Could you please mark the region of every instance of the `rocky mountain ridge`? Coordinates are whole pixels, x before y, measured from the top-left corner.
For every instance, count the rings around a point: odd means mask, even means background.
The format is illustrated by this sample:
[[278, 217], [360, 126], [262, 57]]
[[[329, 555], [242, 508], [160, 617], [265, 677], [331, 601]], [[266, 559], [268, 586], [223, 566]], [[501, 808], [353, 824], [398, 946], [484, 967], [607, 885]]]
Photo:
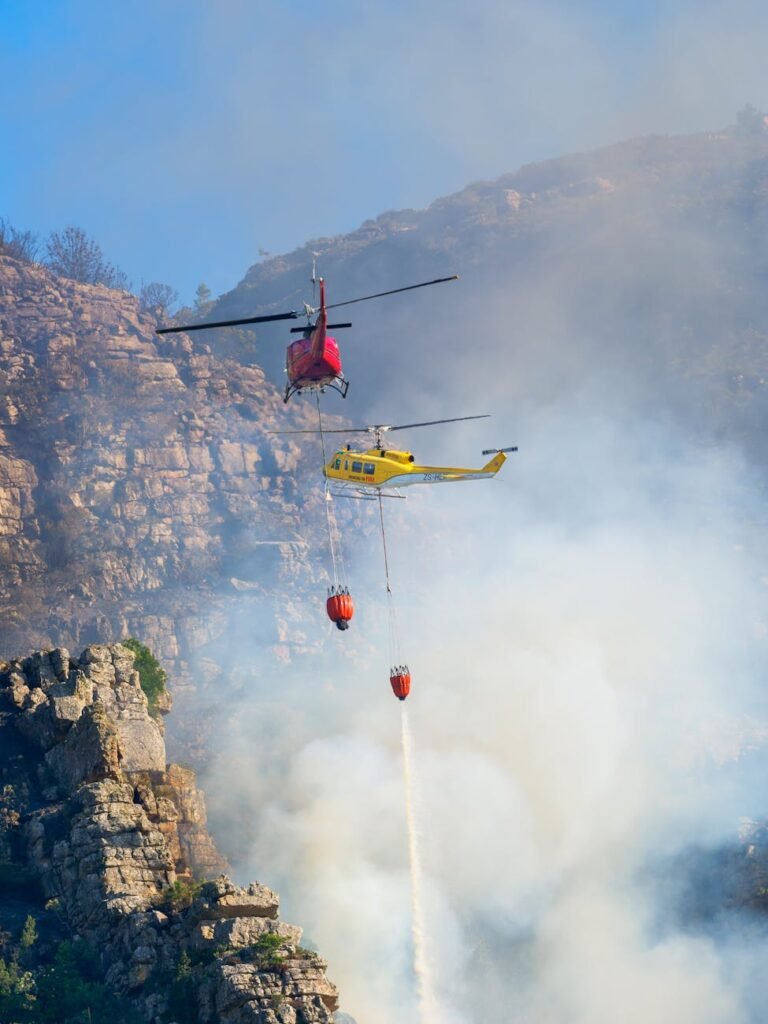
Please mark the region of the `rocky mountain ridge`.
[[[352, 382], [347, 407], [362, 416], [373, 401], [377, 417], [411, 416], [426, 405], [436, 413], [466, 406], [466, 393], [482, 393], [487, 411], [517, 410], [521, 416], [596, 386], [600, 403], [615, 393], [625, 408], [639, 408], [642, 415], [671, 414], [700, 440], [734, 439], [768, 467], [763, 428], [768, 417], [768, 312], [764, 285], [768, 256], [768, 131], [762, 121], [748, 129], [742, 124], [689, 136], [650, 136], [524, 166], [495, 180], [475, 183], [420, 210], [388, 211], [344, 236], [314, 239], [295, 251], [252, 265], [236, 288], [221, 297], [209, 315], [212, 320], [292, 309], [309, 295], [308, 275], [314, 253], [333, 302], [458, 271], [460, 282], [349, 308], [355, 330], [344, 337], [345, 369]], [[268, 326], [247, 335], [247, 346], [270, 376], [279, 372], [279, 349]], [[243, 336], [213, 331], [205, 337], [215, 350], [243, 358]]]
[[[278, 896], [260, 883], [240, 889], [221, 873], [227, 866], [207, 832], [205, 805], [190, 769], [166, 763], [162, 724], [149, 713], [131, 651], [119, 645], [91, 645], [75, 660], [61, 647], [0, 665], [0, 862], [27, 882], [28, 914], [41, 920], [53, 907], [72, 937], [97, 949], [104, 978], [114, 992], [130, 999], [148, 1024], [168, 1022], [169, 1002], [182, 963], [185, 990], [201, 1023], [320, 1024], [331, 1021], [339, 999], [319, 956], [300, 947], [301, 929], [278, 920]], [[0, 925], [5, 924], [6, 906], [0, 898]], [[30, 896], [30, 878], [40, 896]], [[25, 891], [19, 884], [14, 890], [16, 899]]]

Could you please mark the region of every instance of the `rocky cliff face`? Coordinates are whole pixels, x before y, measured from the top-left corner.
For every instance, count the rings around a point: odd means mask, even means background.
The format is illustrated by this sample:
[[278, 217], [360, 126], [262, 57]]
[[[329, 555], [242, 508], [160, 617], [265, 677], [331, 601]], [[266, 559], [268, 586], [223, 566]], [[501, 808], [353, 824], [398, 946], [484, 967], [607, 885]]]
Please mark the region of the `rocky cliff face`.
[[[0, 665], [0, 860], [6, 868], [38, 885], [50, 913], [58, 914], [70, 933], [97, 948], [104, 977], [114, 992], [129, 997], [149, 1024], [166, 1021], [181, 980], [201, 1024], [325, 1024], [338, 1006], [336, 989], [325, 977], [325, 962], [300, 946], [301, 929], [278, 920], [278, 896], [262, 884], [239, 888], [221, 873], [227, 867], [207, 832], [205, 805], [190, 769], [166, 764], [162, 722], [150, 716], [131, 652], [120, 645], [91, 645], [75, 660], [61, 647]], [[41, 903], [28, 896], [32, 916], [45, 917]], [[0, 926], [7, 909], [0, 894]], [[12, 895], [18, 902], [21, 886]]]
[[265, 644], [281, 659], [312, 647], [305, 632], [307, 588], [322, 597], [326, 558], [313, 510], [320, 507], [319, 448], [269, 435], [268, 430], [316, 426], [310, 405], [298, 403], [287, 409], [258, 366], [236, 364], [183, 336], [161, 341], [154, 333], [155, 319], [139, 312], [136, 298], [128, 294], [56, 278], [44, 269], [0, 257], [0, 641], [5, 652], [60, 644], [70, 648], [137, 635], [170, 666], [178, 688], [189, 683], [189, 660], [210, 640], [227, 632], [235, 605], [259, 622]]

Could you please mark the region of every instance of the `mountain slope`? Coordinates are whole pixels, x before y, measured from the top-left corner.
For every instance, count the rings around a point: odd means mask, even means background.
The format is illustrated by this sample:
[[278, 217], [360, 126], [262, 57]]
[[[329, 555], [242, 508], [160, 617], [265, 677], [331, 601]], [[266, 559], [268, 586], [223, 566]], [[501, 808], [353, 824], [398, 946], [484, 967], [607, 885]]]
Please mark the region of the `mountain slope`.
[[[768, 258], [768, 131], [736, 128], [684, 137], [649, 137], [525, 167], [491, 182], [477, 183], [422, 210], [388, 212], [343, 237], [314, 239], [295, 252], [252, 266], [238, 287], [221, 298], [209, 316], [215, 319], [294, 308], [307, 296], [311, 253], [316, 252], [333, 302], [457, 270], [461, 282], [353, 307], [354, 330], [342, 334], [346, 368], [352, 381], [348, 408], [391, 420], [426, 404], [433, 411], [468, 405], [464, 394], [484, 392], [488, 408], [513, 401], [529, 409], [595, 384], [624, 403], [667, 409], [701, 435], [729, 435], [745, 441], [762, 463], [768, 456], [761, 438], [766, 414], [768, 315], [765, 287]], [[221, 331], [207, 337], [220, 350], [256, 358], [276, 380], [282, 356], [282, 335], [273, 327], [261, 329], [249, 346]]]

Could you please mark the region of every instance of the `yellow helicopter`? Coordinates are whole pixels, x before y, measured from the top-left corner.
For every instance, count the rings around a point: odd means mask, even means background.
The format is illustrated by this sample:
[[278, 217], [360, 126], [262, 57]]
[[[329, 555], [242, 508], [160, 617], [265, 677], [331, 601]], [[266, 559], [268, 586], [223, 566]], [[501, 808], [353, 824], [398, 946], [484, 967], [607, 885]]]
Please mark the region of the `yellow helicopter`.
[[399, 488], [420, 484], [430, 484], [487, 479], [494, 477], [506, 460], [506, 453], [519, 450], [515, 447], [483, 450], [482, 454], [494, 456], [487, 464], [477, 469], [416, 464], [412, 452], [384, 447], [383, 435], [389, 432], [489, 417], [485, 415], [460, 417], [400, 425], [379, 424], [360, 427], [316, 431], [312, 430], [278, 431], [273, 433], [305, 434], [310, 433], [333, 434], [372, 434], [375, 438], [374, 447], [363, 450], [353, 449], [350, 444], [336, 451], [323, 469], [326, 479], [337, 484], [337, 490], [330, 492], [336, 496], [376, 500], [371, 488], [383, 497], [404, 498], [399, 492]]

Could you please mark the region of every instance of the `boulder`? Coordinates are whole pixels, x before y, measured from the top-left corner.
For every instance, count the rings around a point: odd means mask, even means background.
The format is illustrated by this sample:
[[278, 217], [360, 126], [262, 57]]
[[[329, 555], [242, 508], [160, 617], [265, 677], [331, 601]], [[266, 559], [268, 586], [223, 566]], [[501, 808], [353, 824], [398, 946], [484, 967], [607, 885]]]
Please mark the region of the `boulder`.
[[195, 908], [196, 916], [207, 921], [227, 918], [244, 918], [251, 917], [277, 919], [279, 900], [278, 895], [266, 886], [254, 883], [243, 889], [235, 885], [226, 876], [222, 875], [205, 885], [201, 891], [199, 900]]

